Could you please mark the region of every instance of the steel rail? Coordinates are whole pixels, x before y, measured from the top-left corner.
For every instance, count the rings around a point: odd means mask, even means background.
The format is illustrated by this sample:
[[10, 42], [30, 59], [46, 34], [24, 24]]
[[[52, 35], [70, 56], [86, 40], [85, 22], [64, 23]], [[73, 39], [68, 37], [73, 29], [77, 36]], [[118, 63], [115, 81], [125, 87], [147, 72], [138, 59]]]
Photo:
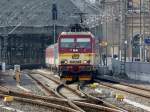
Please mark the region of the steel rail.
[[[22, 93], [14, 91], [9, 90], [9, 92], [7, 88], [6, 87], [7, 91], [3, 88], [4, 89], [0, 89], [1, 94], [2, 93], [5, 93], [5, 95], [9, 95], [17, 97], [21, 97], [21, 98], [23, 97], [27, 99], [33, 99], [37, 101], [41, 100], [45, 102], [46, 102], [50, 103], [48, 102], [55, 104], [57, 102], [62, 103], [60, 104], [68, 103], [68, 101], [69, 100], [60, 98], [49, 96], [50, 97], [44, 96], [40, 96], [27, 93]], [[98, 110], [98, 111], [113, 112], [120, 112], [120, 111], [113, 109], [109, 107], [97, 105], [83, 102], [77, 101], [72, 101], [74, 104], [79, 106], [80, 107], [89, 108], [93, 108]]]
[[93, 96], [87, 93], [82, 90], [84, 83], [82, 86], [81, 83], [78, 87], [79, 90], [82, 91], [83, 95], [84, 93], [87, 98], [88, 96], [88, 98], [93, 100], [99, 103], [103, 104], [103, 105], [113, 109], [116, 109], [122, 112], [127, 112], [127, 110], [125, 110], [114, 105], [103, 100]]
[[[104, 109], [102, 109], [103, 107], [106, 111], [107, 109], [105, 108], [110, 108], [108, 110], [108, 112], [110, 112], [111, 109], [111, 112], [120, 112], [124, 110], [119, 108], [118, 108], [115, 106], [105, 102], [104, 104], [104, 101], [99, 100], [95, 99], [95, 100], [92, 99], [94, 101], [94, 103], [96, 102], [95, 101], [106, 105], [104, 106], [99, 107], [99, 108], [99, 110], [103, 111], [102, 110]], [[50, 75], [49, 74], [38, 72], [33, 72], [35, 73], [39, 73], [43, 76], [49, 79], [51, 79], [55, 81], [60, 84], [57, 88], [58, 89], [56, 89], [61, 96], [65, 98], [67, 97], [65, 96], [64, 95], [59, 93], [59, 89], [63, 87], [63, 86], [69, 88], [70, 90], [70, 87], [67, 85], [63, 83], [60, 83], [62, 82], [57, 80], [53, 78], [52, 77], [54, 76], [49, 77], [46, 75]], [[74, 92], [79, 94], [80, 96], [85, 97], [85, 96], [89, 99], [90, 99], [92, 98], [87, 97], [82, 91], [75, 89], [71, 88], [72, 91], [74, 91]], [[85, 101], [84, 104], [83, 102], [80, 102], [79, 104], [83, 103], [84, 107], [85, 106], [88, 108], [91, 106], [90, 103], [87, 103], [84, 105]], [[93, 103], [92, 106], [93, 108], [97, 108], [98, 109], [97, 107], [96, 106], [98, 105], [94, 104]], [[124, 112], [126, 112], [125, 110]]]
[[[100, 112], [100, 111], [104, 111], [104, 112], [125, 112], [125, 111], [122, 111], [114, 108], [111, 108], [106, 106], [102, 106], [102, 105], [95, 105], [95, 104], [91, 104], [91, 103], [85, 103], [85, 102], [83, 103], [84, 102], [74, 101], [74, 102], [76, 105], [82, 106], [83, 108], [91, 108], [91, 109], [96, 109], [98, 112]], [[126, 112], [127, 112], [127, 111]]]
[[142, 90], [149, 92], [150, 92], [150, 89], [149, 88], [145, 88], [134, 85], [130, 84], [126, 84], [126, 83], [119, 82], [119, 84], [131, 87]]
[[27, 75], [29, 76], [40, 86], [47, 92], [47, 95], [48, 93], [50, 97], [51, 95], [51, 93], [55, 96], [62, 98], [61, 97], [60, 95], [56, 93], [57, 92], [49, 88], [42, 83], [37, 79], [30, 74]]
[[[141, 89], [138, 90], [137, 88], [138, 91], [134, 91], [130, 89], [125, 88], [127, 89], [125, 89], [120, 87], [113, 86], [112, 84], [108, 84], [107, 82], [107, 84], [99, 81], [100, 80], [95, 80], [95, 81], [104, 86], [115, 89], [127, 92], [128, 93], [140, 96], [147, 98], [150, 98], [150, 94], [144, 94], [143, 92], [139, 92], [140, 90]], [[129, 86], [125, 85], [128, 87], [135, 89], [134, 87]], [[120, 85], [122, 85], [121, 83]], [[123, 86], [125, 86], [124, 84]], [[147, 92], [146, 90], [145, 92]], [[148, 92], [149, 92], [149, 91], [148, 90]]]
[[[45, 106], [51, 108], [56, 108], [56, 109], [68, 112], [80, 112], [78, 111], [73, 109], [65, 106], [59, 105], [58, 104], [50, 103], [42, 101], [30, 99], [18, 97], [15, 96], [14, 99], [16, 101], [23, 102], [27, 103], [34, 104], [41, 106]], [[1, 97], [9, 96], [7, 95], [0, 94]]]
[[[119, 81], [117, 81], [114, 79], [108, 79], [107, 77], [107, 79], [103, 77], [104, 78], [98, 78], [98, 79], [103, 81], [103, 80], [107, 80], [113, 83], [113, 82], [116, 83], [127, 86], [135, 88], [146, 91], [150, 92], [150, 88], [146, 88], [138, 86], [137, 87], [138, 83], [137, 85], [130, 84], [123, 82], [124, 80], [119, 79]], [[106, 82], [107, 82], [108, 81], [106, 81]]]
[[72, 91], [76, 94], [77, 94], [82, 97], [84, 97], [84, 94], [78, 90], [76, 89], [74, 89], [70, 87], [64, 83], [59, 80], [56, 80], [54, 76], [51, 75], [51, 77], [48, 77], [49, 74], [44, 73], [37, 71], [33, 71], [30, 73], [37, 73], [47, 78], [48, 79], [49, 79], [55, 82], [60, 85], [61, 84], [65, 85], [63, 86], [65, 87]]
[[[57, 91], [51, 90], [43, 84], [42, 82], [41, 82], [30, 74], [28, 75], [31, 77], [33, 77], [31, 78], [38, 82], [38, 85], [39, 83], [41, 87], [42, 85], [42, 89], [43, 88], [49, 93], [50, 92], [51, 94], [51, 91], [58, 97], [61, 98], [63, 98], [62, 94], [61, 96], [60, 93]], [[67, 99], [69, 100], [67, 100], [69, 105], [76, 110], [80, 111], [81, 112], [86, 112], [74, 104], [71, 100]], [[57, 81], [53, 80], [51, 81], [53, 81], [57, 83], [58, 84]], [[52, 79], [48, 79], [50, 80]], [[43, 76], [43, 75], [42, 74], [42, 76]], [[47, 78], [47, 77], [46, 76], [46, 78]], [[59, 87], [60, 86], [58, 86], [58, 87]], [[56, 88], [56, 90], [57, 90], [57, 89]]]
[[61, 90], [64, 86], [65, 88], [64, 84], [60, 84], [56, 89], [57, 93], [61, 95], [63, 97], [69, 100], [68, 101], [68, 103], [71, 105], [73, 105], [71, 106], [78, 110], [82, 112], [86, 112], [85, 111], [77, 106], [72, 102], [74, 101], [67, 98], [68, 97], [64, 95], [60, 92], [60, 88]]

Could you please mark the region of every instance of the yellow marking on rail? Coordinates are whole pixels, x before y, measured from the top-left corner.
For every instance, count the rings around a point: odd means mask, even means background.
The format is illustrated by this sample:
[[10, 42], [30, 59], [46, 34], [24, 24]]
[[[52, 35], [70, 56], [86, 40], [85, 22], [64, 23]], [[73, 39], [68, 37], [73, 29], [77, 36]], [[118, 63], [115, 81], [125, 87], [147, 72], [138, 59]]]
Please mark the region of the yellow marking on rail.
[[116, 99], [119, 101], [123, 101], [124, 97], [124, 95], [120, 94], [116, 94]]
[[97, 83], [92, 83], [94, 84], [90, 84], [90, 87], [94, 89], [98, 87], [99, 84]]
[[14, 97], [12, 96], [5, 96], [4, 98], [4, 102], [12, 102], [14, 99]]

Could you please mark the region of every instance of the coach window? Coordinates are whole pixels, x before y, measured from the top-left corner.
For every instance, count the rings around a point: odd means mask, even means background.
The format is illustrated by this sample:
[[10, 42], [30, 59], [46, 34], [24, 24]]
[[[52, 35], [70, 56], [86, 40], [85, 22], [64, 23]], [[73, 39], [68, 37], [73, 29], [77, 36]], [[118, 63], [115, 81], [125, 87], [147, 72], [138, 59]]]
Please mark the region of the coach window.
[[61, 41], [61, 48], [74, 48], [74, 39], [70, 38], [62, 38]]
[[90, 38], [78, 38], [77, 41], [77, 46], [75, 47], [80, 48], [91, 48], [90, 42]]

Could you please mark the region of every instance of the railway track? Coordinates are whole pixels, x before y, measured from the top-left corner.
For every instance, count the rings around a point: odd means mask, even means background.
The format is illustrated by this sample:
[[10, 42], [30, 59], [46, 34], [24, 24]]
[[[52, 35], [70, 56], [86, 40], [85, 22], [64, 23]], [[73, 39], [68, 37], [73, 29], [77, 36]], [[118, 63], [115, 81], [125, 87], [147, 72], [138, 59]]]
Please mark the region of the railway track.
[[[108, 107], [114, 108], [121, 111], [128, 112], [126, 110], [122, 109], [110, 104], [111, 103], [108, 103], [97, 98], [86, 94], [84, 93], [87, 98], [90, 99], [92, 100], [90, 101], [95, 101], [94, 100], [97, 102], [101, 102], [102, 105], [102, 101], [104, 105]], [[84, 108], [88, 105], [86, 103], [86, 106], [82, 106], [80, 105], [78, 106], [82, 108], [83, 109], [79, 111], [84, 111], [84, 110], [88, 111], [90, 110], [91, 111], [94, 112], [98, 110], [91, 110], [90, 109], [92, 109], [88, 107], [90, 107], [89, 105], [87, 108]], [[65, 92], [61, 92], [61, 95], [60, 92], [58, 92], [62, 97], [67, 98]], [[59, 88], [58, 91], [60, 91], [60, 89], [64, 87], [64, 86], [65, 85], [61, 84], [57, 87]], [[141, 89], [138, 87], [134, 87], [136, 88]], [[91, 105], [89, 102], [87, 103], [90, 105]], [[97, 106], [92, 106], [92, 107], [96, 107]], [[81, 102], [79, 103], [78, 101], [79, 105]], [[89, 110], [86, 110], [86, 109], [89, 108], [87, 109]], [[131, 86], [133, 87], [135, 86]], [[121, 88], [123, 88], [122, 86]], [[45, 73], [45, 75], [46, 75], [46, 74]], [[116, 84], [116, 83], [115, 82], [115, 84]], [[124, 85], [125, 87], [125, 84]], [[143, 89], [142, 88], [142, 90], [143, 90]], [[80, 91], [81, 91], [81, 90], [80, 89]], [[139, 90], [138, 89], [138, 91], [139, 91]], [[68, 96], [68, 95], [67, 94], [67, 96]], [[72, 95], [72, 97], [73, 97], [73, 96]], [[82, 101], [82, 103], [83, 103], [83, 102]], [[92, 103], [93, 103], [94, 102], [92, 102]], [[76, 105], [77, 105], [77, 104], [76, 103]], [[102, 108], [102, 107], [101, 106], [101, 108]], [[94, 109], [95, 109], [96, 108], [94, 108]]]
[[[54, 85], [53, 90], [58, 90], [63, 87], [64, 88], [66, 88], [64, 89], [70, 92], [75, 95], [76, 95], [75, 99], [76, 97], [79, 101], [80, 97], [82, 101], [84, 97], [85, 97], [83, 93], [76, 88], [69, 87], [66, 83], [65, 85], [65, 82], [63, 82], [56, 78], [52, 75], [51, 75], [41, 72], [37, 71], [39, 72], [31, 72], [33, 73], [37, 73], [49, 80], [51, 82], [52, 80], [53, 84], [49, 84], [49, 86], [50, 86]], [[62, 95], [63, 97], [65, 96], [63, 95]]]
[[[0, 94], [1, 92], [0, 96], [6, 96], [10, 95], [15, 97], [13, 98], [17, 101], [23, 102], [36, 105], [42, 106], [50, 108], [55, 108], [57, 111], [57, 109], [62, 111], [69, 112], [97, 112], [101, 111], [108, 112], [121, 112], [121, 111], [107, 107], [103, 106], [97, 105], [92, 104], [78, 101], [71, 101], [74, 103], [73, 106], [76, 105], [80, 107], [77, 109], [72, 109], [70, 106], [69, 108], [70, 104], [68, 104], [68, 99], [57, 98], [55, 97], [39, 96], [31, 94], [22, 93], [6, 89], [7, 88], [0, 88]], [[81, 110], [79, 110], [79, 108], [84, 108]]]
[[[59, 95], [58, 89], [60, 86], [60, 85], [64, 86], [62, 85], [64, 84], [60, 84], [62, 83], [51, 78], [48, 78], [42, 75], [42, 76], [38, 74], [32, 74], [31, 76], [31, 74], [28, 76], [33, 77], [31, 78], [38, 82], [38, 85], [39, 83], [42, 87], [42, 88], [46, 89], [47, 92], [50, 92], [50, 95], [52, 91], [55, 95], [56, 96], [62, 98], [64, 97], [60, 94]], [[67, 102], [68, 100], [68, 105], [75, 109], [79, 111], [84, 112], [84, 111], [73, 103], [72, 102], [68, 97], [67, 100], [68, 98]], [[69, 91], [68, 88], [65, 88], [65, 89]], [[68, 95], [71, 93], [69, 92], [67, 95]], [[44, 83], [48, 82], [47, 83], [47, 84]], [[80, 98], [79, 96], [78, 98]], [[45, 86], [46, 85], [48, 86]]]
[[123, 85], [132, 87], [142, 90], [149, 91], [150, 93], [150, 87], [148, 83], [148, 88], [145, 87], [145, 85], [138, 84], [136, 81], [134, 84], [130, 82], [132, 81], [128, 82], [127, 82], [123, 80], [119, 79], [119, 82], [117, 78], [117, 82], [116, 79], [111, 79], [107, 78], [107, 79], [103, 77], [104, 78], [98, 78], [98, 80], [106, 82], [115, 83]]
[[104, 86], [105, 86], [115, 89], [127, 92], [131, 94], [137, 95], [142, 97], [147, 98], [149, 99], [150, 97], [150, 90], [142, 87], [139, 87], [134, 85], [118, 82], [114, 83], [110, 82], [106, 81], [108, 82], [105, 81], [95, 80], [97, 82]]
[[66, 88], [65, 88], [64, 84], [60, 84], [57, 88], [56, 90], [57, 92], [58, 93], [63, 97], [67, 99], [73, 100], [77, 100], [80, 101], [78, 100], [82, 101], [83, 99], [83, 101], [86, 99], [77, 93], [73, 91], [71, 91]]
[[[51, 78], [49, 78], [44, 75], [45, 76], [38, 74], [32, 74], [32, 75], [30, 74], [31, 77], [36, 81], [37, 81], [38, 85], [39, 83], [41, 87], [42, 85], [42, 89], [43, 87], [51, 96], [51, 91], [54, 95], [55, 96], [62, 98], [65, 98], [73, 100], [84, 100], [83, 96], [81, 94], [80, 95], [78, 91], [72, 88], [71, 88], [67, 85], [59, 81], [54, 80]], [[61, 91], [63, 92], [60, 92]]]
[[103, 100], [89, 94], [83, 91], [84, 86], [88, 84], [86, 83], [81, 83], [78, 88], [79, 88], [79, 90], [83, 92], [89, 99], [94, 100], [98, 102], [102, 102], [104, 106], [105, 106], [119, 110], [123, 112], [129, 112], [126, 110], [121, 108], [114, 105]]
[[[21, 104], [23, 103], [27, 103], [29, 106], [30, 104], [32, 109], [32, 106], [36, 105], [37, 107], [37, 105], [42, 108], [46, 108], [46, 106], [48, 110], [54, 110], [52, 109], [56, 110], [51, 112], [55, 112], [55, 111], [57, 112], [57, 110], [60, 112], [65, 112], [63, 111], [70, 112], [80, 112], [76, 110], [69, 107], [67, 107], [67, 102], [66, 104], [63, 99], [60, 99], [52, 97], [51, 98], [39, 96], [31, 94], [22, 93], [10, 90], [6, 88], [2, 87], [0, 87], [0, 96], [2, 97], [9, 96], [7, 95], [12, 96], [14, 97], [14, 101], [16, 102], [20, 102]], [[65, 103], [61, 103], [63, 102]]]
[[[49, 80], [49, 84], [44, 84], [46, 83], [40, 82], [42, 81], [40, 77], [37, 78], [36, 76], [40, 74], [28, 74], [40, 87], [41, 85], [41, 88], [45, 91], [48, 96], [52, 96], [61, 97], [60, 95], [56, 93], [55, 88], [58, 86], [52, 81], [50, 82]], [[52, 85], [50, 89], [49, 85]], [[40, 80], [39, 81], [39, 79], [40, 79]]]
[[[56, 78], [55, 80], [55, 77], [45, 73], [37, 71], [35, 72], [35, 71], [31, 73], [37, 73], [36, 74], [38, 73], [44, 77], [50, 79], [48, 80], [52, 80], [56, 83], [60, 85], [58, 86], [57, 87], [57, 93], [63, 97], [60, 98], [66, 98], [70, 104], [71, 104], [79, 110], [82, 111], [91, 112], [91, 111], [94, 112], [98, 112], [103, 110], [111, 112], [118, 111], [123, 111], [118, 108], [116, 108], [108, 103], [104, 103], [103, 101], [95, 99], [94, 100], [87, 96], [86, 95], [86, 99], [82, 98], [85, 97], [85, 94], [78, 90], [78, 86], [74, 88], [75, 87], [70, 87], [70, 85], [67, 85], [63, 83], [58, 79]], [[78, 107], [74, 106], [77, 105]], [[79, 106], [81, 108], [78, 108]]]

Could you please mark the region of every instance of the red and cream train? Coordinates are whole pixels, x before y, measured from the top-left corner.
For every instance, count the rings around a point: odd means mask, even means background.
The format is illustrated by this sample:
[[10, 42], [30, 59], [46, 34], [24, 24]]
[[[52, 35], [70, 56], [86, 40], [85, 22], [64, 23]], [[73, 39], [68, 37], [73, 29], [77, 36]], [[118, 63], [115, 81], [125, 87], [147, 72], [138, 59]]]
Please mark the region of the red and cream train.
[[95, 59], [95, 37], [89, 32], [63, 32], [59, 35], [57, 43], [53, 45], [50, 45], [46, 50], [46, 63], [49, 67], [50, 66], [58, 72], [61, 77], [62, 78], [66, 80], [90, 80], [93, 78], [94, 78], [96, 70], [94, 59]]

